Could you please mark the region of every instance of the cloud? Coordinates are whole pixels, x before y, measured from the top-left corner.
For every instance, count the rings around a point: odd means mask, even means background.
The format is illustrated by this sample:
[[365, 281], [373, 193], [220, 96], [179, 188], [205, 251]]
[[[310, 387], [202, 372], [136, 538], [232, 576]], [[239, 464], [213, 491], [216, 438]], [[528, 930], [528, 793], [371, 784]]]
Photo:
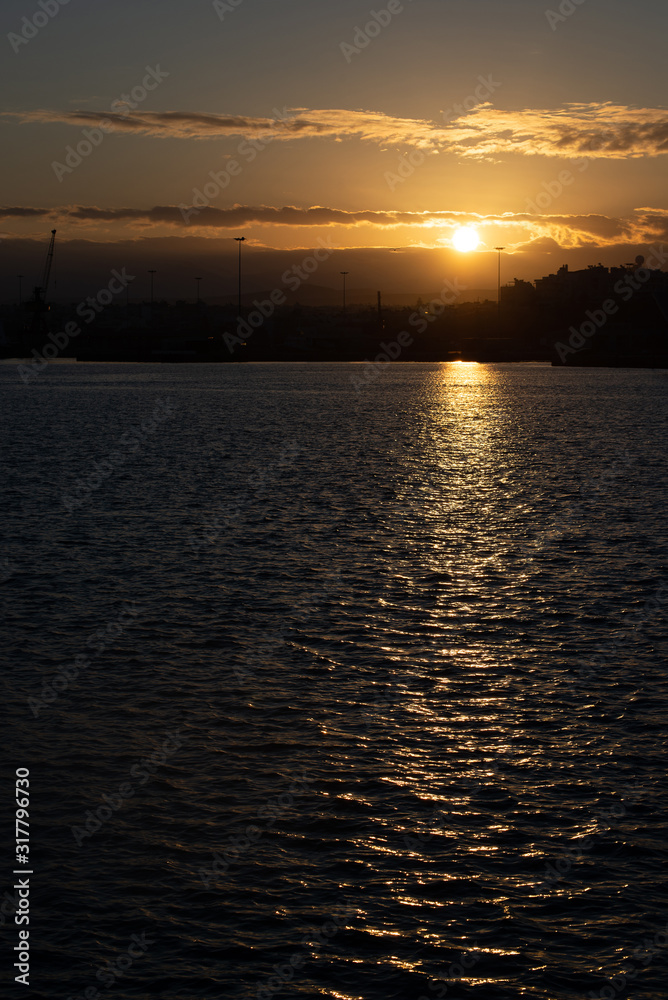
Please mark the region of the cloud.
[[568, 104], [558, 109], [528, 109], [513, 111], [494, 109], [490, 103], [481, 103], [468, 113], [463, 110], [458, 118], [441, 123], [419, 119], [399, 118], [372, 111], [336, 109], [274, 109], [274, 118], [175, 111], [149, 112], [110, 112], [41, 110], [4, 113], [3, 118], [27, 124], [59, 123], [83, 127], [103, 127], [115, 132], [162, 138], [203, 140], [230, 137], [283, 141], [311, 138], [358, 139], [384, 145], [395, 145], [455, 153], [461, 157], [492, 159], [509, 154], [569, 158], [577, 157], [619, 159], [668, 154], [668, 111], [664, 109], [633, 108], [609, 103]]
[[47, 209], [27, 207], [8, 207], [6, 208], [0, 208], [0, 217], [7, 218], [25, 218], [50, 216], [54, 212], [59, 212], [60, 210]]
[[551, 253], [562, 250], [560, 245], [553, 238], [545, 236], [536, 238], [526, 243], [515, 246], [515, 252], [530, 252]]
[[384, 143], [388, 142], [405, 143], [417, 146], [433, 146], [442, 131], [426, 120], [394, 118], [381, 113], [362, 111], [289, 109], [274, 109], [275, 117], [269, 118], [189, 112], [126, 112], [56, 111], [44, 110], [4, 113], [2, 117], [26, 123], [50, 124], [57, 123], [88, 127], [102, 127], [129, 134], [137, 134], [160, 138], [195, 139], [212, 139], [228, 137], [238, 137], [286, 140], [309, 138], [356, 138]]
[[420, 234], [424, 229], [441, 230], [435, 241], [447, 242], [453, 230], [464, 224], [476, 225], [484, 235], [485, 227], [507, 230], [505, 241], [509, 253], [533, 249], [575, 249], [585, 247], [612, 247], [618, 245], [647, 245], [660, 240], [668, 240], [668, 210], [644, 207], [623, 218], [600, 215], [533, 215], [528, 213], [488, 215], [460, 212], [435, 211], [415, 212], [383, 211], [348, 211], [322, 206], [306, 208], [238, 205], [231, 208], [204, 208], [188, 223], [179, 206], [155, 206], [151, 208], [106, 208], [74, 205], [57, 208], [19, 207], [0, 208], [0, 220], [45, 218], [69, 232], [75, 226], [147, 230], [173, 227], [193, 235], [206, 235], [248, 227], [287, 227], [307, 229], [335, 226], [352, 230], [362, 226], [384, 231], [403, 229], [414, 230], [416, 243], [425, 236]]
[[664, 109], [635, 109], [609, 103], [591, 104], [568, 104], [558, 110], [526, 110], [511, 112], [497, 110], [488, 105], [481, 106], [463, 119], [458, 119], [449, 131], [451, 147], [462, 155], [481, 158], [510, 153], [532, 156], [624, 159], [668, 153], [668, 112]]
[[235, 229], [245, 225], [273, 225], [303, 227], [338, 225], [352, 227], [367, 224], [379, 227], [414, 226], [431, 226], [437, 223], [459, 225], [463, 218], [469, 218], [468, 213], [452, 212], [432, 212], [362, 211], [354, 212], [318, 206], [308, 208], [257, 206], [236, 206], [225, 209], [210, 207], [199, 209], [194, 219], [188, 222], [179, 206], [156, 206], [150, 209], [120, 208], [105, 209], [92, 206], [68, 206], [60, 208], [0, 208], [0, 218], [38, 216], [85, 222], [127, 222], [145, 225], [163, 223], [192, 229], [203, 228]]

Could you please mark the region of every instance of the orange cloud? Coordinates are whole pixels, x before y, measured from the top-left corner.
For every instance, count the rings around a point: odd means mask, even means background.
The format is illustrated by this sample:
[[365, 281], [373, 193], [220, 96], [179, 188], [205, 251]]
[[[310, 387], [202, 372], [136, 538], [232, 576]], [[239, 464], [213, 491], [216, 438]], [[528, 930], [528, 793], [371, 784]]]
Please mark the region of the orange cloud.
[[24, 123], [60, 123], [79, 126], [99, 127], [124, 133], [140, 134], [158, 138], [211, 139], [227, 137], [268, 138], [284, 140], [319, 137], [352, 138], [382, 142], [406, 143], [418, 146], [434, 146], [435, 140], [444, 130], [436, 129], [432, 123], [415, 119], [400, 119], [379, 113], [362, 111], [289, 109], [275, 109], [275, 118], [260, 118], [245, 116], [219, 115], [196, 112], [115, 112], [99, 113], [88, 111], [56, 111], [44, 110], [4, 113], [3, 117], [18, 120]]
[[274, 109], [274, 118], [187, 112], [109, 112], [41, 110], [5, 113], [3, 117], [26, 123], [61, 123], [76, 126], [101, 127], [120, 133], [137, 134], [160, 138], [212, 139], [232, 136], [284, 140], [307, 138], [346, 138], [456, 153], [462, 157], [495, 158], [505, 155], [626, 159], [630, 157], [657, 156], [668, 152], [668, 110], [657, 108], [634, 108], [606, 103], [568, 104], [558, 109], [499, 110], [485, 102], [457, 118], [441, 124], [421, 119], [398, 118], [372, 111], [336, 109]]
[[459, 118], [449, 131], [450, 147], [463, 156], [482, 158], [511, 153], [534, 156], [624, 159], [645, 156], [657, 156], [668, 152], [668, 111], [661, 109], [637, 109], [606, 103], [590, 104], [569, 104], [558, 110], [525, 110], [510, 112], [494, 109], [488, 105], [480, 106], [463, 119]]

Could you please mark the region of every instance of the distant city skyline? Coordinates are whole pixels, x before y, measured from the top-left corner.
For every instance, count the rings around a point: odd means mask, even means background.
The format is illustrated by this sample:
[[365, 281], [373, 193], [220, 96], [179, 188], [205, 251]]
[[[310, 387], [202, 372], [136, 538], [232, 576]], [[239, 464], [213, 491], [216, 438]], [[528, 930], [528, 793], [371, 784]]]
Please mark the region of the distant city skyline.
[[[242, 295], [245, 299], [278, 286], [307, 304], [341, 298], [341, 270], [347, 270], [348, 303], [356, 303], [355, 294], [363, 289], [372, 304], [379, 290], [387, 303], [400, 296], [408, 302], [438, 289], [446, 277], [462, 288], [462, 302], [482, 292], [496, 299], [497, 251], [463, 253], [447, 248], [439, 250], [418, 247], [386, 248], [335, 248], [324, 235], [320, 244], [329, 248], [316, 268], [312, 263], [305, 271], [302, 264], [314, 255], [312, 249], [279, 250], [251, 245], [244, 249]], [[238, 245], [233, 239], [161, 238], [116, 242], [60, 241], [58, 233], [53, 271], [48, 300], [61, 303], [91, 293], [107, 282], [110, 272], [121, 266], [134, 276], [127, 293], [132, 301], [150, 300], [150, 271], [154, 271], [154, 293], [156, 300], [195, 300], [198, 294], [203, 301], [237, 300]], [[660, 242], [641, 247], [630, 245], [593, 253], [590, 247], [535, 255], [502, 252], [501, 285], [511, 285], [515, 279], [534, 282], [567, 266], [572, 272], [601, 264], [606, 267], [619, 267], [633, 261], [640, 252], [655, 267], [668, 268], [668, 247]], [[0, 303], [11, 303], [30, 297], [43, 269], [49, 234], [40, 239], [0, 240]]]

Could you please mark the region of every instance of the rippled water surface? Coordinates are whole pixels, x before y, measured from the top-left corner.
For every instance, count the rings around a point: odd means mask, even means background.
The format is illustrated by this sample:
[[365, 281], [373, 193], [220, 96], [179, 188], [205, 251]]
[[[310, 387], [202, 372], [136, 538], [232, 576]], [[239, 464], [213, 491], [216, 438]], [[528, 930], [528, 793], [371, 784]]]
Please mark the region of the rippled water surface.
[[[668, 712], [666, 462], [668, 373], [654, 371], [560, 370], [541, 365], [394, 365], [356, 392], [350, 365], [52, 365], [27, 386], [8, 363], [0, 367], [4, 435], [1, 576], [9, 626], [2, 674], [10, 724], [5, 743], [10, 807], [14, 768], [29, 766], [32, 798], [31, 996], [183, 1000], [267, 998], [546, 1000], [595, 996], [664, 1000], [668, 993], [666, 751]], [[16, 932], [4, 906], [5, 931]]]

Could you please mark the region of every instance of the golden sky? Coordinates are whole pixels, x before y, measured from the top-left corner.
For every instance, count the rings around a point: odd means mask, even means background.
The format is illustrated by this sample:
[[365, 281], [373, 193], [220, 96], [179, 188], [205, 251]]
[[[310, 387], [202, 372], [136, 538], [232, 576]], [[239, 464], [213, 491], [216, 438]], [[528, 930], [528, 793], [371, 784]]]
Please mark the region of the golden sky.
[[658, 103], [666, 75], [664, 49], [668, 12], [658, 0], [629, 5], [618, 0], [563, 0], [549, 9], [528, 0], [396, 0], [373, 9], [354, 1], [300, 0], [289, 7], [263, 0], [185, 4], [177, 2], [69, 4], [36, 28], [30, 19], [33, 10], [17, 0], [8, 0], [2, 11], [7, 50], [2, 70], [6, 98], [1, 120], [5, 153], [2, 216], [3, 239], [43, 236], [58, 227], [59, 241], [88, 240], [97, 243], [201, 236], [215, 246], [243, 233], [251, 246], [289, 250], [310, 247], [324, 234], [342, 250], [401, 247], [447, 250], [458, 227], [474, 224], [480, 235], [479, 255], [504, 245], [522, 276], [536, 276], [570, 259], [617, 263], [666, 239], [665, 155], [668, 150], [668, 111]]

